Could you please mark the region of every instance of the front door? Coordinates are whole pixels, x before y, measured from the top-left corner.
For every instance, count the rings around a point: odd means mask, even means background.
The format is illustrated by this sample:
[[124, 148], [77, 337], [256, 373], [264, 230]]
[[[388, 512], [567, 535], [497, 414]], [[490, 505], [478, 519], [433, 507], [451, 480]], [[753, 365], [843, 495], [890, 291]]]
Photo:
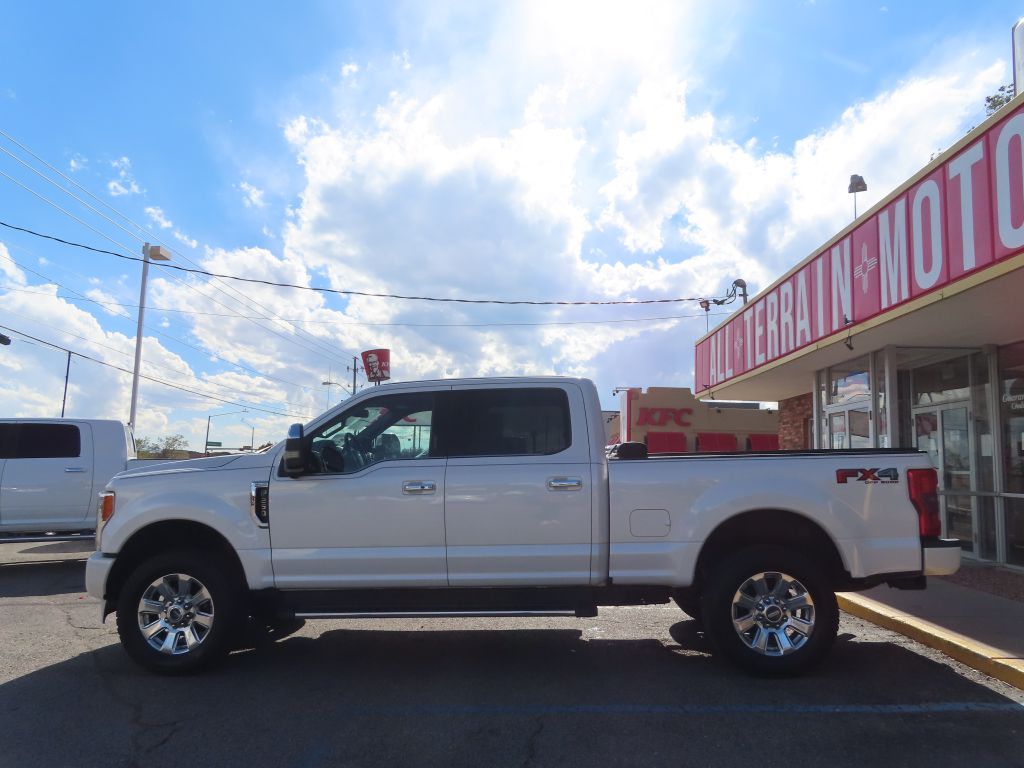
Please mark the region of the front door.
[[592, 508], [593, 482], [585, 421], [570, 422], [570, 402], [575, 413], [585, 413], [581, 390], [573, 384], [542, 389], [463, 387], [453, 390], [447, 424], [450, 437], [445, 506], [449, 584], [453, 586], [528, 586], [581, 585], [591, 583]]
[[376, 397], [347, 408], [306, 435], [311, 463], [306, 474], [296, 478], [280, 476], [273, 470], [270, 491], [270, 527], [276, 585], [289, 589], [378, 587], [434, 587], [447, 585], [444, 520], [445, 458], [435, 456], [431, 432], [435, 396], [431, 393], [414, 392]]
[[965, 403], [925, 409], [914, 409], [914, 417], [916, 447], [928, 454], [939, 475], [940, 497], [940, 507], [946, 536], [959, 539], [966, 551], [974, 551], [974, 538], [976, 527], [974, 498], [970, 493], [974, 487], [969, 410]]

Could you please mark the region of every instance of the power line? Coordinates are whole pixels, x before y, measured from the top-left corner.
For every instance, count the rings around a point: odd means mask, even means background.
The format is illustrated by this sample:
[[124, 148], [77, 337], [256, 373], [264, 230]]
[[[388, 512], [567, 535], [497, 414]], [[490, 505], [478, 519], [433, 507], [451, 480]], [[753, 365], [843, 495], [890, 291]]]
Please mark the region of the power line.
[[[147, 375], [139, 373], [141, 378], [206, 399], [240, 407], [273, 415], [300, 418], [308, 418], [308, 414], [300, 414], [276, 411], [203, 393]], [[131, 375], [133, 371], [115, 365], [36, 337], [8, 326], [0, 325], [0, 328], [17, 334], [23, 337], [90, 361], [122, 372]]]
[[[364, 327], [461, 328], [488, 327], [537, 327], [616, 324], [647, 322], [660, 322], [676, 320], [704, 318], [706, 314], [713, 316], [727, 316], [731, 314], [726, 312], [701, 313], [697, 314], [675, 315], [637, 318], [621, 318], [597, 320], [526, 322], [443, 323], [383, 323], [323, 320], [311, 320], [296, 318], [287, 318], [286, 322], [297, 323], [335, 325]], [[154, 312], [178, 313], [194, 315], [218, 317], [246, 317], [231, 313], [217, 313], [162, 307], [147, 307]], [[79, 296], [56, 296], [61, 299], [87, 302], [103, 306], [111, 306], [129, 308], [138, 308], [137, 304], [105, 301]], [[7, 286], [0, 286], [7, 290], [37, 295], [52, 296], [49, 293]], [[23, 267], [34, 274], [40, 274], [27, 268]]]
[[[163, 244], [179, 258], [196, 267], [201, 266], [162, 240], [151, 230], [135, 221], [128, 216], [94, 194], [85, 187], [62, 172], [9, 134], [0, 130], [0, 134], [31, 157], [122, 219], [126, 221], [138, 230], [147, 234], [156, 242]], [[130, 236], [144, 242], [144, 238], [121, 225], [7, 149], [0, 147], [2, 151], [45, 180]], [[248, 299], [244, 294], [223, 283], [225, 290], [214, 284], [222, 281], [212, 279], [208, 282], [214, 289], [228, 297], [227, 289], [240, 298], [233, 299], [246, 307], [259, 311], [261, 307]], [[335, 348], [302, 329], [292, 325], [293, 329], [306, 337], [322, 350], [320, 354], [337, 358]], [[269, 317], [262, 315], [260, 319], [268, 320], [275, 319], [283, 324], [281, 318], [273, 312], [269, 312]], [[258, 324], [255, 318], [249, 318], [256, 326], [269, 330]]]
[[[634, 300], [598, 300], [568, 301], [477, 299], [423, 296], [368, 292], [309, 286], [222, 274], [200, 269], [187, 268], [170, 263], [160, 263], [159, 268], [248, 283], [337, 295], [446, 303], [502, 305], [555, 306], [589, 306], [644, 305], [690, 302], [698, 302], [706, 297], [696, 297]], [[97, 248], [51, 236], [30, 229], [19, 227], [0, 221], [0, 226], [19, 231], [38, 237], [51, 240], [132, 261], [143, 262], [142, 258]]]
[[[92, 226], [35, 190], [19, 181], [0, 169], [0, 174], [15, 184], [80, 224], [103, 237], [126, 251], [132, 250], [108, 235]], [[331, 357], [340, 363], [343, 362], [342, 358], [337, 356], [334, 349], [301, 329], [295, 328], [300, 333], [304, 333], [311, 338], [321, 347], [319, 351], [306, 345], [300, 344], [294, 339], [289, 339], [278, 332], [264, 326], [250, 318], [251, 321], [263, 330], [270, 332], [289, 342], [297, 345], [310, 352], [327, 357]], [[6, 225], [10, 228], [77, 247], [81, 247], [94, 252], [112, 255], [132, 261], [143, 262], [140, 258], [127, 256], [114, 252], [97, 248], [51, 236], [12, 226]], [[74, 199], [133, 237], [143, 240], [139, 235], [131, 232], [109, 218], [81, 199], [41, 173], [37, 170], [32, 168], [18, 158], [11, 155], [15, 159], [28, 167], [43, 178]], [[189, 289], [195, 291], [205, 298], [226, 307], [223, 303], [216, 300], [186, 282], [172, 278]], [[196, 264], [179, 253], [175, 251], [179, 256], [190, 263]], [[214, 289], [227, 295], [225, 291], [213, 285]], [[186, 268], [175, 267], [183, 271], [193, 271]], [[0, 149], [10, 155], [10, 152], [0, 147]], [[196, 273], [202, 273], [197, 268]]]
[[[308, 386], [282, 379], [260, 372], [236, 362], [224, 358], [208, 350], [199, 348], [185, 341], [144, 324], [144, 328], [150, 332], [198, 352], [205, 356], [209, 356], [233, 367], [268, 380], [305, 390], [311, 389]], [[49, 277], [9, 257], [3, 257], [20, 268], [73, 293], [78, 294], [77, 300], [90, 302], [102, 305], [115, 303], [111, 302], [102, 302], [89, 298]], [[137, 308], [139, 305], [122, 305]], [[77, 297], [62, 297], [75, 299]], [[43, 293], [40, 295], [51, 295]]]
[[[99, 342], [80, 335], [30, 316], [8, 310], [7, 314], [24, 319], [36, 324], [56, 331], [65, 335], [82, 341], [86, 343], [126, 357], [132, 357], [132, 353]], [[167, 371], [177, 376], [188, 376], [197, 381], [198, 377], [190, 372], [178, 370], [163, 364], [147, 361], [145, 365]], [[219, 390], [235, 393], [249, 394], [238, 388], [211, 382], [206, 382], [207, 385]], [[273, 400], [269, 402], [281, 402], [288, 406], [294, 407], [294, 404], [286, 400]]]

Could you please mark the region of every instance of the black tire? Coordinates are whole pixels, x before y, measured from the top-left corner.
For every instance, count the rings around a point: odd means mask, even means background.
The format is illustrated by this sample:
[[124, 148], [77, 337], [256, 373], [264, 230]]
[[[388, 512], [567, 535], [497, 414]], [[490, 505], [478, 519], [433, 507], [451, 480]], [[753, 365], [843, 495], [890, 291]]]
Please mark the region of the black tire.
[[700, 624], [703, 624], [700, 593], [691, 587], [678, 589], [673, 594], [673, 599], [682, 612]]
[[[123, 646], [132, 659], [150, 671], [171, 675], [192, 673], [217, 661], [227, 654], [245, 618], [241, 596], [225, 569], [203, 552], [181, 550], [158, 555], [144, 561], [129, 576], [119, 594], [117, 605], [117, 628]], [[149, 599], [148, 608], [142, 602], [145, 597]]]
[[830, 582], [816, 563], [799, 553], [778, 546], [766, 546], [741, 550], [727, 558], [712, 570], [706, 582], [701, 601], [701, 607], [706, 631], [715, 650], [749, 673], [771, 677], [793, 676], [805, 673], [821, 661], [831, 647], [838, 633], [838, 604]]

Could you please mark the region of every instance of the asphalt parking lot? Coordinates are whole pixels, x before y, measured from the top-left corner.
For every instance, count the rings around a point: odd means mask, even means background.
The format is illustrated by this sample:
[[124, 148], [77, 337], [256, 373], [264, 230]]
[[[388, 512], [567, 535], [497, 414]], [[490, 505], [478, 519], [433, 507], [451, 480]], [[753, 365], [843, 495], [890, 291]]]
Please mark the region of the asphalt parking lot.
[[605, 609], [597, 619], [313, 621], [291, 636], [234, 653], [225, 665], [202, 676], [176, 679], [154, 677], [133, 665], [119, 647], [112, 619], [100, 624], [98, 604], [82, 593], [86, 543], [0, 545], [0, 766], [296, 766], [577, 766], [921, 765], [1020, 766], [1024, 741], [1024, 695], [906, 639], [844, 614], [839, 642], [825, 665], [813, 676], [784, 682], [749, 678], [711, 657], [697, 625], [673, 607]]

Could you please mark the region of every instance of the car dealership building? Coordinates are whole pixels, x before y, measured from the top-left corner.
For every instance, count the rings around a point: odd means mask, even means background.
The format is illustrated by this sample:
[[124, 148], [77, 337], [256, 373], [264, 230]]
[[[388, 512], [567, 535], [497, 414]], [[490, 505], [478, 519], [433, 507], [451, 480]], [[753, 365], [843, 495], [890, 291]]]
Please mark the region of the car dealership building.
[[827, 448], [912, 447], [927, 452], [939, 473], [944, 534], [961, 539], [966, 553], [980, 559], [1024, 567], [1024, 98], [1016, 98], [754, 298], [696, 344], [695, 393], [702, 399], [779, 401], [781, 448]]

